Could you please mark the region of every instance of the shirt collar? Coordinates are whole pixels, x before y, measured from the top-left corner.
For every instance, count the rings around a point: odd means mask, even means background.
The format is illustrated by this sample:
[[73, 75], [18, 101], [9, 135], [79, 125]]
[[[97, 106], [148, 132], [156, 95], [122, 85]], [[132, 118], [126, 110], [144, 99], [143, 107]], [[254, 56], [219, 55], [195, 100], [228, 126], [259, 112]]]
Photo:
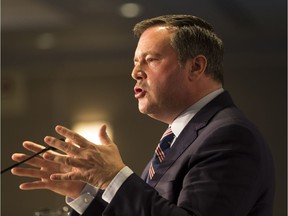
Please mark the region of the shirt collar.
[[211, 101], [225, 90], [222, 88], [219, 89], [210, 93], [204, 97], [191, 106], [182, 113], [172, 122], [171, 127], [172, 131], [175, 135], [177, 137], [179, 136], [181, 132], [188, 123], [195, 115], [198, 111]]

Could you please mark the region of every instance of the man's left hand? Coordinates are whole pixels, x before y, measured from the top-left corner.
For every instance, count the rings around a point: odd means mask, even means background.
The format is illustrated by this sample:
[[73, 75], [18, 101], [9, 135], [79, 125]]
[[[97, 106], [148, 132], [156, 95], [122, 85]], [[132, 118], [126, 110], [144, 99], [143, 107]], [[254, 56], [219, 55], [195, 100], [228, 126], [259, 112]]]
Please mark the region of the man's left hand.
[[125, 165], [123, 162], [117, 147], [109, 137], [106, 132], [106, 125], [102, 125], [99, 131], [100, 145], [95, 145], [78, 134], [62, 126], [56, 126], [55, 129], [57, 133], [66, 138], [65, 142], [50, 136], [45, 137], [44, 141], [50, 146], [52, 146], [66, 153], [66, 155], [53, 155], [46, 152], [43, 156], [45, 159], [69, 166], [73, 167], [70, 172], [64, 173], [55, 173], [50, 176], [51, 180], [79, 180], [100, 188], [105, 189], [117, 174]]

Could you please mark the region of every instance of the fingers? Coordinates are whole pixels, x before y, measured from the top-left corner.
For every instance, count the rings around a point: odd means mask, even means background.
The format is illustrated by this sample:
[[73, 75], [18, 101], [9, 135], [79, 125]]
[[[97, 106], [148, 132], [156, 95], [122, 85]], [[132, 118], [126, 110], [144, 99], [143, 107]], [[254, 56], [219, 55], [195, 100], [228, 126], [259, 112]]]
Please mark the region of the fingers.
[[[52, 167], [56, 165], [55, 163], [51, 164], [51, 161], [43, 160], [44, 159], [37, 157], [35, 157], [28, 160], [24, 163], [27, 164], [31, 166], [39, 168], [43, 167], [47, 167], [52, 166]], [[17, 162], [20, 162], [25, 160], [30, 157], [31, 156], [29, 156], [25, 154], [19, 153], [14, 153], [11, 158], [13, 158], [11, 159]], [[50, 151], [49, 151], [45, 153], [49, 155], [54, 155], [61, 156], [61, 154], [56, 152]], [[36, 152], [38, 152], [37, 150]]]
[[111, 144], [112, 142], [106, 131], [107, 126], [106, 125], [102, 125], [100, 128], [99, 133], [99, 137], [101, 144], [108, 145], [106, 144]]
[[18, 168], [13, 168], [11, 171], [12, 174], [15, 175], [25, 177], [40, 178], [49, 179], [51, 175], [46, 172], [38, 169], [28, 168], [24, 168], [16, 167]]
[[46, 154], [46, 152], [43, 156], [45, 160], [52, 161], [56, 163], [64, 164], [65, 165], [69, 167], [85, 168], [89, 169], [87, 168], [95, 167], [95, 163], [97, 163], [97, 161], [93, 160], [94, 161], [90, 160], [90, 161], [84, 158], [78, 158], [80, 157], [75, 158], [65, 155], [60, 155]]
[[80, 146], [80, 147], [84, 147], [84, 148], [91, 144], [90, 142], [83, 137], [73, 131], [68, 129], [68, 128], [59, 125], [55, 127], [56, 132], [62, 136], [67, 137], [65, 138], [71, 141], [71, 143], [74, 143]]
[[70, 142], [68, 142], [62, 141], [54, 137], [48, 136], [47, 135], [44, 139], [45, 143], [46, 143], [50, 146], [54, 147], [68, 154], [69, 155], [78, 155], [79, 153], [79, 147]]
[[50, 154], [46, 154], [46, 152], [43, 156], [44, 159], [49, 161], [53, 161], [54, 162], [63, 164], [68, 165], [69, 165], [69, 162], [71, 158], [67, 156], [60, 156], [60, 155], [58, 156]]
[[67, 172], [69, 173], [61, 174], [52, 174], [50, 177], [51, 180], [54, 181], [84, 181], [86, 180], [84, 176], [79, 173], [73, 172]]
[[51, 180], [59, 181], [62, 180], [76, 180], [75, 175], [74, 173], [67, 173], [65, 174], [52, 174], [50, 177]]
[[[41, 151], [47, 147], [45, 147], [43, 146], [30, 141], [26, 141], [24, 142], [23, 143], [23, 147], [30, 151], [35, 153], [39, 153]], [[48, 152], [54, 154], [60, 154], [54, 151], [50, 150], [46, 152]], [[42, 155], [44, 154], [39, 154]], [[24, 159], [26, 159], [25, 157]]]
[[[61, 154], [54, 151], [49, 151], [42, 154], [43, 159], [39, 157], [35, 157], [25, 163], [30, 165], [41, 169], [29, 168], [19, 168], [19, 167], [12, 169], [12, 173], [15, 175], [42, 179], [42, 181], [56, 180], [74, 180], [92, 183], [95, 183], [92, 185], [97, 185], [102, 182], [101, 178], [107, 175], [111, 177], [111, 170], [113, 170], [113, 176], [114, 174], [114, 160], [118, 161], [118, 152], [116, 147], [106, 132], [106, 125], [102, 125], [99, 131], [99, 136], [102, 146], [98, 146], [93, 144], [78, 134], [62, 126], [56, 126], [55, 130], [61, 136], [65, 137], [65, 141], [63, 141], [51, 136], [47, 136], [43, 139], [48, 145], [56, 148], [65, 153], [66, 154]], [[36, 143], [28, 141], [23, 142], [24, 149], [25, 148], [32, 152], [38, 152], [44, 149], [45, 147]], [[36, 187], [43, 188], [44, 186], [40, 181], [33, 182], [22, 184], [23, 189], [26, 188], [34, 188]], [[27, 159], [28, 155], [16, 153], [17, 154], [13, 154], [12, 159], [16, 161], [21, 161]], [[96, 176], [100, 180], [95, 180]], [[109, 166], [113, 168], [108, 169]]]
[[39, 189], [43, 189], [47, 188], [46, 185], [46, 183], [42, 181], [36, 181], [32, 182], [29, 182], [23, 183], [18, 187], [22, 190], [32, 190]]
[[[49, 145], [58, 149], [62, 151], [71, 156], [78, 156], [84, 148], [85, 149], [91, 148], [92, 145], [94, 149], [95, 145], [84, 138], [77, 133], [74, 132], [70, 130], [65, 127], [57, 125], [55, 129], [57, 133], [58, 133], [62, 136], [66, 137], [65, 142], [53, 137], [49, 136], [45, 137], [44, 141]], [[109, 137], [106, 132], [106, 125], [102, 125], [99, 131], [99, 136], [101, 144], [107, 145], [113, 143]]]
[[35, 153], [40, 151], [44, 149], [45, 147], [43, 146], [30, 141], [27, 141], [23, 142], [23, 147], [28, 150]]
[[[58, 133], [62, 136], [66, 137], [66, 143], [67, 141], [67, 140], [80, 146], [84, 148], [89, 146], [90, 144], [91, 146], [91, 142], [90, 142], [78, 134], [70, 130], [65, 127], [58, 125], [55, 129], [57, 133]], [[104, 123], [100, 128], [99, 132], [99, 136], [101, 144], [108, 144], [112, 143], [112, 142], [106, 131], [107, 126]]]
[[[24, 163], [35, 167], [41, 168], [40, 167], [44, 166], [48, 166], [47, 165], [48, 162], [40, 158], [38, 158], [36, 157], [31, 159]], [[28, 156], [24, 154], [18, 153], [14, 153], [12, 156], [12, 160], [15, 160], [13, 161], [19, 162], [24, 160], [28, 158], [30, 156]]]

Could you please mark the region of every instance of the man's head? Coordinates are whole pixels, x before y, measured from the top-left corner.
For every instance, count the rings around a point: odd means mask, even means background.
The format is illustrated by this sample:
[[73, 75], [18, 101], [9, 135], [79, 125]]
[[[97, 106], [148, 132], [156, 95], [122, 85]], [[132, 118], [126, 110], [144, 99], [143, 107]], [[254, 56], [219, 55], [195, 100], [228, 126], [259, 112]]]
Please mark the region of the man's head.
[[136, 37], [140, 37], [144, 31], [153, 26], [166, 26], [171, 27], [171, 31], [173, 32], [173, 36], [171, 39], [171, 44], [173, 48], [177, 51], [179, 61], [181, 64], [186, 62], [189, 58], [192, 58], [198, 55], [204, 55], [207, 59], [207, 67], [205, 73], [210, 76], [216, 81], [223, 84], [223, 44], [222, 40], [218, 37], [214, 31], [212, 26], [208, 23], [202, 19], [191, 15], [166, 15], [162, 16], [149, 19], [145, 20], [136, 24], [133, 30]]
[[202, 20], [193, 16], [174, 15], [170, 16], [164, 16], [143, 21], [136, 25], [134, 31], [139, 38], [134, 57], [134, 68], [132, 72], [132, 78], [137, 81], [134, 89], [136, 99], [138, 99], [138, 107], [141, 113], [149, 115], [151, 117], [170, 124], [178, 115], [203, 97], [217, 89], [221, 88], [222, 84], [222, 43], [213, 32], [212, 28], [209, 24]]

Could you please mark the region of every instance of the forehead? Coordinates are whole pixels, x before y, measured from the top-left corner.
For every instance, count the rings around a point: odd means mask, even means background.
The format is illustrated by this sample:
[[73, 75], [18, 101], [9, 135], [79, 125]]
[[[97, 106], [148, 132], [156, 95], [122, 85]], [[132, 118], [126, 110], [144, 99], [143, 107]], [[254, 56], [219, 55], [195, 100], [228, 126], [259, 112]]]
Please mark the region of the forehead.
[[138, 43], [141, 43], [149, 41], [160, 40], [169, 40], [170, 42], [171, 36], [171, 27], [165, 26], [154, 26], [145, 30], [142, 34], [140, 38]]
[[136, 49], [135, 54], [138, 53], [138, 54], [151, 51], [152, 52], [154, 52], [158, 50], [160, 51], [167, 48], [171, 49], [172, 48], [171, 43], [171, 39], [172, 33], [171, 28], [170, 28], [166, 26], [155, 26], [149, 28], [144, 31], [140, 38]]

